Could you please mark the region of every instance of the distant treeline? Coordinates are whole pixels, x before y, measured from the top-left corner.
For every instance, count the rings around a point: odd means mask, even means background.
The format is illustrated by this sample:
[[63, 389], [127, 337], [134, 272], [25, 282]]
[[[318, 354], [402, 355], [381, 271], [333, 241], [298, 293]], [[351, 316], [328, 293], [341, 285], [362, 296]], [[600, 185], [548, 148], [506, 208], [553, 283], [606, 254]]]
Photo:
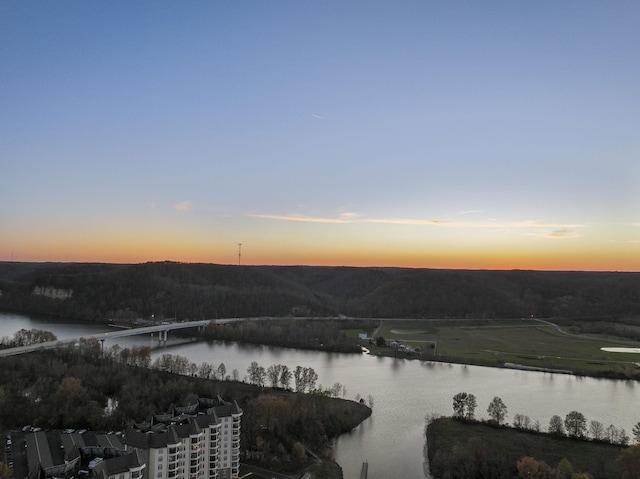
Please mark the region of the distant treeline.
[[356, 329], [373, 331], [379, 322], [368, 320], [339, 320], [299, 321], [294, 318], [290, 318], [267, 321], [240, 321], [223, 324], [210, 323], [205, 329], [203, 334], [206, 338], [220, 340], [228, 340], [297, 348], [349, 353], [361, 353], [361, 349], [354, 339], [345, 335], [343, 329]]
[[242, 266], [164, 262], [139, 264], [26, 263], [0, 262], [0, 310], [50, 315], [62, 318], [94, 321], [147, 319], [152, 318], [202, 319], [267, 316], [337, 316], [392, 318], [498, 318], [521, 317], [589, 318], [631, 317], [640, 315], [640, 273], [435, 270], [428, 269], [283, 266]]

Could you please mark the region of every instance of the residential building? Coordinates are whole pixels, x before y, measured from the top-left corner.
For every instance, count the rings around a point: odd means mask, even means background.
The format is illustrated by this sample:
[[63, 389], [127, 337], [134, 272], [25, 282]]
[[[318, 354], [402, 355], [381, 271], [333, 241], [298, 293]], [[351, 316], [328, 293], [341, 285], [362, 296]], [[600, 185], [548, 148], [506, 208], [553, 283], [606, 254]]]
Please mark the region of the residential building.
[[123, 442], [128, 450], [136, 450], [147, 464], [143, 479], [237, 479], [239, 474], [240, 448], [240, 424], [242, 413], [236, 402], [223, 401], [220, 397], [216, 399], [200, 398], [191, 405], [180, 407], [172, 405], [166, 413], [153, 415], [147, 422], [134, 424], [124, 435]]
[[36, 479], [57, 478], [66, 479], [78, 477], [105, 479], [142, 479], [145, 464], [138, 452], [125, 449], [118, 436], [113, 434], [77, 433], [66, 433], [58, 431], [17, 431], [10, 434], [13, 474], [14, 478]]
[[23, 431], [12, 431], [7, 439], [7, 455], [14, 478], [31, 479], [237, 479], [239, 475], [240, 457], [240, 424], [242, 412], [237, 403], [225, 401], [219, 397], [215, 399], [200, 398], [191, 405], [180, 407], [172, 405], [166, 413], [153, 415], [147, 422], [136, 423], [123, 434], [64, 431], [37, 431], [27, 426]]

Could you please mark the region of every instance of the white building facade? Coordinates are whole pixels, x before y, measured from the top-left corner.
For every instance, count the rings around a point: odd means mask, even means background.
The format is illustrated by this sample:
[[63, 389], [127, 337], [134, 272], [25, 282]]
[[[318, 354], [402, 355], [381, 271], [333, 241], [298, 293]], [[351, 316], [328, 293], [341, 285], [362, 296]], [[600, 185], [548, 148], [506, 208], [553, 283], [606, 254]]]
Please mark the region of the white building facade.
[[125, 434], [123, 442], [127, 448], [138, 451], [147, 464], [143, 479], [237, 479], [239, 475], [240, 449], [240, 427], [242, 411], [235, 402], [228, 402], [221, 399], [208, 399], [200, 398], [198, 402], [186, 407], [173, 407], [165, 414], [153, 416], [150, 422], [136, 425]]

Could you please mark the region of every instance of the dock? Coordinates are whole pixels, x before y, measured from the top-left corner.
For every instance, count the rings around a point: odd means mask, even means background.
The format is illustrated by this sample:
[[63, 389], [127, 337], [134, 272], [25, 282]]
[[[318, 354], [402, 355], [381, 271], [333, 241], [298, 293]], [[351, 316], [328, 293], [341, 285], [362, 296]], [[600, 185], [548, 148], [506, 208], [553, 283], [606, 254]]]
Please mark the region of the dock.
[[362, 463], [362, 466], [360, 475], [360, 479], [367, 479], [368, 471], [368, 461], [367, 463], [366, 461]]

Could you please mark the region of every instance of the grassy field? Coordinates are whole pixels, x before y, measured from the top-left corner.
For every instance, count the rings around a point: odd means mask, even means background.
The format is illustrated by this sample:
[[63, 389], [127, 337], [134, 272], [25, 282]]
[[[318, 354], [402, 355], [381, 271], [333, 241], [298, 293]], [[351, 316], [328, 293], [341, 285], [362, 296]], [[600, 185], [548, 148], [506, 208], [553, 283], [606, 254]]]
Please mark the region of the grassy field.
[[[476, 320], [472, 321], [440, 320], [384, 320], [381, 327], [374, 333], [375, 337], [381, 336], [389, 343], [393, 340], [414, 348], [419, 348], [419, 352], [407, 353], [390, 346], [380, 347], [361, 340], [361, 345], [369, 349], [373, 354], [408, 357], [426, 360], [433, 360], [503, 367], [524, 367], [563, 371], [584, 375], [640, 378], [640, 355], [631, 353], [613, 353], [600, 350], [604, 346], [637, 347], [639, 343], [603, 336], [573, 335], [547, 322], [533, 319], [516, 320]], [[352, 333], [357, 339], [357, 332]]]

